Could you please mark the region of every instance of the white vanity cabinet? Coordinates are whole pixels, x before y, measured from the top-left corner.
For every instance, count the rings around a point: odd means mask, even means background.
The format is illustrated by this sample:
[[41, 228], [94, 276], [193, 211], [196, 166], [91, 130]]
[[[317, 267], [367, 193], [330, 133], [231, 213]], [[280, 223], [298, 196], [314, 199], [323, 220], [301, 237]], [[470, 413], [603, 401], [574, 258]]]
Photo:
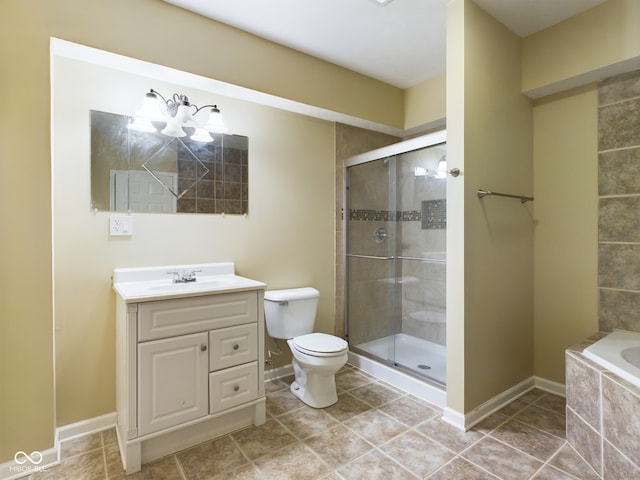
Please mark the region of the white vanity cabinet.
[[252, 424], [260, 425], [265, 422], [264, 369], [263, 363], [264, 351], [263, 301], [264, 287], [259, 281], [248, 284], [187, 295], [170, 295], [128, 296], [125, 288], [117, 288], [116, 349], [116, 404], [118, 419], [117, 431], [123, 463], [127, 473], [137, 472], [143, 464], [171, 453]]

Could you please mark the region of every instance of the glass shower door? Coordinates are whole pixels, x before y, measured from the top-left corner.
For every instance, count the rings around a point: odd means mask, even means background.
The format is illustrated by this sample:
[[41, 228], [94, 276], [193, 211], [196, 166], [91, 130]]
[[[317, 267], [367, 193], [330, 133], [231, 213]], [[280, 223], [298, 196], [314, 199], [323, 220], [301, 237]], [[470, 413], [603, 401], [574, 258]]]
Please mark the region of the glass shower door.
[[347, 310], [349, 343], [357, 349], [391, 363], [395, 363], [395, 335], [398, 322], [398, 298], [396, 244], [397, 224], [396, 219], [397, 156], [392, 156], [350, 167], [348, 174], [347, 263]]
[[346, 306], [347, 334], [350, 346], [354, 352], [383, 361], [442, 385], [446, 383], [446, 144], [440, 143], [370, 160], [354, 159], [347, 169], [346, 268]]

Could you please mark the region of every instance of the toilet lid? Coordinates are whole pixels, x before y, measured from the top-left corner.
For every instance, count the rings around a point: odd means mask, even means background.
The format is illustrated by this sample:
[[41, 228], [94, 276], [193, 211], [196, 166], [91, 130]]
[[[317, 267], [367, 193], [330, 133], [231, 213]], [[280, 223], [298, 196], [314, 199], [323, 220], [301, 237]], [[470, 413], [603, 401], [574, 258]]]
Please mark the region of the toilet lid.
[[313, 333], [309, 334], [303, 335], [294, 338], [293, 341], [297, 349], [304, 353], [315, 356], [327, 356], [341, 353], [347, 349], [348, 345], [346, 341], [338, 337], [322, 333]]

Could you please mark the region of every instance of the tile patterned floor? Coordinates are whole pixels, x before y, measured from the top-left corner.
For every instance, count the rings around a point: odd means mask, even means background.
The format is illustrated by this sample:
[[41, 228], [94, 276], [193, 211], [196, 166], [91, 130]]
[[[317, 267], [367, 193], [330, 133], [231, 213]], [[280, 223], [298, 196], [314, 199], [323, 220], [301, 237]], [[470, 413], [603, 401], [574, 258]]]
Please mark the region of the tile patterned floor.
[[370, 480], [419, 479], [442, 480], [525, 480], [596, 480], [600, 478], [565, 441], [565, 403], [563, 398], [538, 390], [532, 390], [467, 432], [462, 432], [442, 421], [440, 409], [375, 379], [348, 365], [336, 375], [339, 403], [320, 411], [306, 406], [289, 392], [287, 379], [267, 382], [267, 421], [263, 426], [247, 428], [191, 448], [144, 466], [141, 472], [127, 476], [123, 473], [114, 429], [63, 442], [61, 464], [31, 476], [31, 480], [67, 479], [80, 480], [132, 479], [137, 480]]

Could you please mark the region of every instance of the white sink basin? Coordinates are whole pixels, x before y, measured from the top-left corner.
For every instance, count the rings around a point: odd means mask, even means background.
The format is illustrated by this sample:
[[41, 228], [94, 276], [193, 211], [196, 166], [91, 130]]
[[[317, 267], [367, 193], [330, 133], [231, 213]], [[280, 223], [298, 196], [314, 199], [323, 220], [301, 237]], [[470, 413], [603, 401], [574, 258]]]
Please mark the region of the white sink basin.
[[[118, 269], [114, 270], [113, 287], [118, 294], [128, 302], [147, 301], [207, 294], [247, 290], [266, 287], [264, 283], [235, 275], [233, 263], [215, 263], [217, 264], [187, 265]], [[196, 281], [181, 283], [173, 283], [172, 272], [192, 272], [196, 270]]]

